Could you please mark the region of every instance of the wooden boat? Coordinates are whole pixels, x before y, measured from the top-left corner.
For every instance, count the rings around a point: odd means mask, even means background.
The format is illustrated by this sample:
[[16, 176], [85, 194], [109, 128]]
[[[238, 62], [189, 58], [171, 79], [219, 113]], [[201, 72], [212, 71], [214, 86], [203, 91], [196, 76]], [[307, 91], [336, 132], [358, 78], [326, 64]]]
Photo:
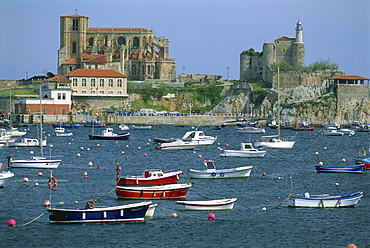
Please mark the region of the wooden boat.
[[89, 139], [94, 140], [125, 140], [129, 139], [130, 133], [126, 133], [120, 134], [113, 133], [113, 128], [107, 128], [103, 130], [101, 135], [99, 135], [93, 134], [89, 135]]
[[66, 128], [60, 127], [56, 127], [54, 130], [54, 132], [55, 136], [60, 137], [73, 136], [73, 133], [68, 130], [64, 129]]
[[133, 125], [133, 128], [136, 129], [144, 130], [148, 130], [152, 129], [152, 126], [151, 125], [147, 125], [139, 126]]
[[0, 187], [1, 189], [4, 185], [6, 180], [12, 177], [14, 177], [14, 173], [13, 173], [9, 171], [2, 171], [0, 174]]
[[49, 219], [51, 223], [56, 224], [79, 223], [97, 223], [120, 222], [140, 222], [144, 221], [147, 212], [149, 208], [153, 203], [149, 201], [147, 202], [143, 202], [111, 207], [102, 207], [83, 209], [60, 209], [50, 208], [46, 210], [50, 213]]
[[242, 127], [240, 128], [236, 128], [236, 131], [239, 133], [251, 133], [256, 134], [265, 133], [265, 129], [256, 127]]
[[48, 146], [47, 145], [47, 140], [42, 140], [42, 144], [41, 144], [40, 144], [38, 139], [27, 138], [23, 138], [18, 141], [6, 143], [10, 147], [39, 147], [41, 145], [44, 147]]
[[293, 130], [296, 131], [314, 131], [315, 129], [315, 127], [308, 127], [302, 126], [304, 127], [300, 126], [298, 127], [294, 127]]
[[142, 176], [120, 177], [117, 178], [116, 186], [117, 185], [121, 186], [128, 185], [161, 185], [177, 183], [179, 180], [180, 176], [183, 172], [182, 171], [170, 172], [165, 173], [163, 170], [145, 170]]
[[191, 186], [191, 182], [187, 184], [171, 184], [156, 186], [148, 186], [144, 187], [140, 186], [116, 186], [115, 192], [118, 198], [125, 199], [157, 199], [155, 200], [164, 199], [169, 199], [167, 200], [176, 199], [185, 199], [187, 194], [188, 188], [192, 187]]
[[224, 152], [219, 156], [230, 157], [246, 157], [250, 158], [263, 157], [266, 153], [266, 151], [263, 151], [255, 149], [252, 145], [252, 143], [241, 143], [241, 146], [240, 150], [224, 150], [220, 149]]
[[228, 169], [216, 169], [216, 167], [213, 160], [205, 160], [204, 163], [207, 169], [205, 170], [199, 170], [189, 169], [189, 177], [192, 178], [198, 178], [202, 179], [211, 178], [234, 178], [245, 177], [249, 177], [253, 166], [247, 166]]
[[182, 210], [197, 210], [211, 211], [228, 210], [232, 210], [235, 202], [238, 198], [230, 198], [228, 199], [211, 200], [199, 201], [176, 201], [177, 204], [180, 205]]
[[295, 207], [318, 208], [337, 208], [352, 207], [356, 206], [356, 205], [363, 195], [363, 192], [355, 192], [357, 193], [335, 196], [331, 196], [326, 194], [322, 195], [316, 195], [310, 196], [307, 192], [304, 197], [302, 196], [296, 196], [292, 197], [289, 207]]
[[56, 128], [58, 127], [70, 129], [75, 129], [80, 128], [80, 125], [76, 124], [69, 124], [62, 122], [58, 122], [54, 123], [50, 123], [50, 125], [52, 125], [52, 127]]
[[273, 135], [271, 136], [262, 136], [262, 137], [261, 141], [255, 141], [253, 144], [254, 146], [258, 148], [271, 149], [284, 149], [282, 148], [288, 149], [293, 147], [295, 143], [295, 141], [289, 140], [284, 140], [280, 139], [278, 135]]
[[105, 128], [106, 126], [106, 124], [102, 123], [99, 121], [82, 121], [82, 122], [84, 125], [84, 127], [100, 128]]
[[180, 140], [175, 140], [175, 141], [167, 143], [162, 143], [157, 146], [156, 149], [163, 150], [192, 150], [199, 144], [195, 142], [187, 142]]
[[217, 140], [217, 136], [215, 137], [210, 136], [206, 136], [203, 131], [193, 130], [194, 131], [189, 131], [185, 133], [185, 134], [181, 139], [181, 140], [186, 141], [190, 141], [194, 142], [198, 145], [213, 145], [216, 140]]
[[356, 164], [358, 165], [354, 165], [343, 167], [328, 166], [320, 165], [316, 165], [315, 167], [317, 172], [324, 173], [362, 173], [365, 165], [363, 164]]

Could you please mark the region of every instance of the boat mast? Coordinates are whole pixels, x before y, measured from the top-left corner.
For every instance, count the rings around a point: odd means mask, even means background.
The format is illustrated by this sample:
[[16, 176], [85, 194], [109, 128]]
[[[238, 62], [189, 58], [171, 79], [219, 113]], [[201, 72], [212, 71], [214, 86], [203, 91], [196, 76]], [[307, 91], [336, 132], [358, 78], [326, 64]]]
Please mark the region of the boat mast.
[[40, 97], [40, 134], [39, 139], [40, 153], [41, 157], [43, 157], [43, 153], [42, 140], [42, 130], [43, 132], [42, 125], [42, 121], [43, 123], [42, 118], [42, 86], [40, 86], [40, 93], [39, 91]]
[[278, 102], [277, 111], [277, 118], [278, 122], [277, 124], [278, 134], [278, 138], [280, 141], [280, 91], [279, 74], [279, 68], [278, 66], [277, 81], [277, 104]]

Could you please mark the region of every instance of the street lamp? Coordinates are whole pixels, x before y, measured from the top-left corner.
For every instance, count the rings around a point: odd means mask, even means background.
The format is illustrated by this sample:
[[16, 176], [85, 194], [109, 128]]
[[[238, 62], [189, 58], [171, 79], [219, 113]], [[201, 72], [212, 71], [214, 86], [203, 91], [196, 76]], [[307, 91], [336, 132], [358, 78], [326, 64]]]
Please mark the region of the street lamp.
[[229, 73], [230, 67], [228, 66], [226, 67], [227, 71], [227, 80], [229, 80]]

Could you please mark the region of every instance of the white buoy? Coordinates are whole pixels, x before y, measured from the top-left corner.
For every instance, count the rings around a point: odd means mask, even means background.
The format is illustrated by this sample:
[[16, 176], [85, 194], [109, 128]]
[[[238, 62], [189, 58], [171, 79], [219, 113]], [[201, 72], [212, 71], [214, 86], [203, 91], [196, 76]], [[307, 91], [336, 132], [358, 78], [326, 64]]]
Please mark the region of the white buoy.
[[262, 207], [261, 211], [262, 210], [265, 211], [266, 209], [266, 207]]
[[92, 162], [88, 162], [88, 166], [93, 166], [93, 163]]
[[79, 153], [77, 153], [76, 156], [78, 156], [78, 157], [82, 155]]

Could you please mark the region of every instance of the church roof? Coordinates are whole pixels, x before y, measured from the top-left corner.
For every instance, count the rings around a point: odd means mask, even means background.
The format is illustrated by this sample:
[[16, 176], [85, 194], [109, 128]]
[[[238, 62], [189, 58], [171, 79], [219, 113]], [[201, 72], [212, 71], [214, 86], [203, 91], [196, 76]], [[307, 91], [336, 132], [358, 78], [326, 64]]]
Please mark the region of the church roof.
[[87, 30], [92, 31], [97, 31], [108, 32], [106, 31], [110, 32], [114, 31], [121, 32], [146, 32], [149, 30], [142, 28], [90, 28]]
[[340, 75], [333, 77], [332, 77], [328, 79], [333, 79], [333, 80], [337, 79], [342, 80], [370, 80], [369, 78], [367, 78], [355, 75]]
[[285, 36], [281, 37], [274, 40], [295, 40], [295, 38], [291, 38]]
[[103, 69], [78, 69], [76, 70], [64, 75], [64, 77], [74, 77], [72, 76], [79, 77], [107, 77], [122, 78], [126, 78], [127, 76], [122, 74], [118, 72], [113, 70]]
[[89, 63], [107, 63], [106, 57], [103, 55], [100, 55], [96, 56], [90, 59], [86, 60], [85, 60], [82, 62]]
[[65, 62], [61, 64], [73, 64], [71, 65], [75, 64], [73, 65], [78, 64], [79, 64], [79, 59], [77, 58], [71, 58], [69, 59]]
[[60, 16], [61, 17], [85, 17], [89, 18], [89, 17], [76, 14], [72, 14], [74, 15], [70, 15]]

